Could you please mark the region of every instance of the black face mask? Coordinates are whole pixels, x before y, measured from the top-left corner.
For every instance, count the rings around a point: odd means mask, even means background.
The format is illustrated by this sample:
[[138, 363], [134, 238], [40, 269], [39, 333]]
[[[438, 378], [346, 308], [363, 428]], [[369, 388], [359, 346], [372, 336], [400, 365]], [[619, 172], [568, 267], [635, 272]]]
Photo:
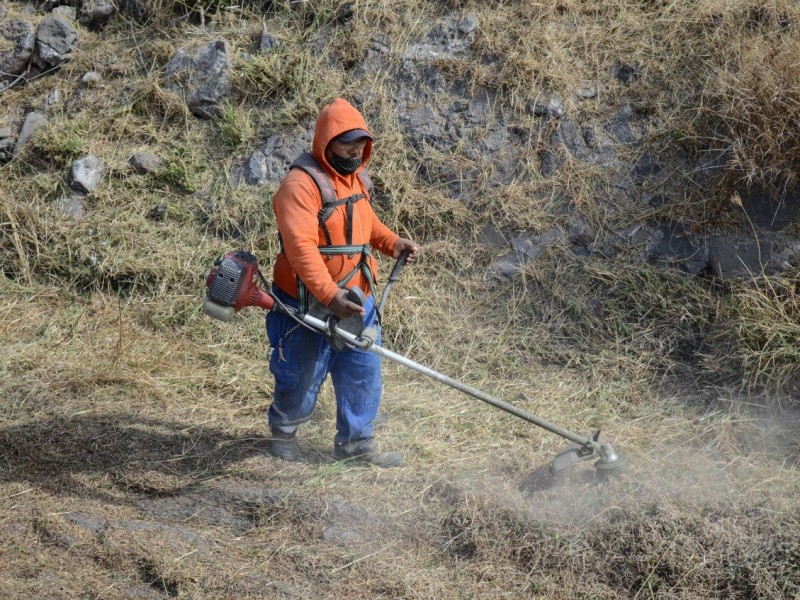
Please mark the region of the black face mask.
[[352, 159], [341, 157], [331, 152], [331, 163], [335, 170], [342, 175], [349, 175], [355, 172], [362, 164], [362, 158], [354, 158]]

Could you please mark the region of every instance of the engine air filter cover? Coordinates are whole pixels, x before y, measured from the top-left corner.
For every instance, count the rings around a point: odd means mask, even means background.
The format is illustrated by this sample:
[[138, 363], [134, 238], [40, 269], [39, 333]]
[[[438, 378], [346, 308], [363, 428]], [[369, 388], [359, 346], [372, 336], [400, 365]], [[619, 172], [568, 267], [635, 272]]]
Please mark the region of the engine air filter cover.
[[217, 267], [216, 274], [208, 289], [208, 298], [213, 302], [222, 306], [233, 306], [236, 302], [239, 290], [241, 286], [245, 272], [245, 267], [229, 257], [224, 257]]

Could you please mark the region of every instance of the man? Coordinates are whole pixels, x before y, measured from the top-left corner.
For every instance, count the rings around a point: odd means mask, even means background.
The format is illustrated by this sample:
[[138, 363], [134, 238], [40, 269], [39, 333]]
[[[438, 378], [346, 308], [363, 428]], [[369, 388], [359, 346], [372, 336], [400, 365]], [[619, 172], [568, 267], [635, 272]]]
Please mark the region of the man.
[[[316, 123], [312, 151], [296, 160], [272, 199], [281, 239], [281, 249], [274, 267], [274, 291], [282, 301], [303, 311], [315, 298], [341, 320], [359, 316], [368, 327], [376, 320], [375, 294], [372, 288], [378, 269], [371, 248], [395, 258], [407, 250], [409, 263], [418, 257], [420, 246], [392, 232], [377, 217], [371, 205], [369, 179], [363, 171], [371, 156], [373, 139], [360, 112], [340, 97], [323, 108]], [[400, 466], [403, 457], [393, 452], [377, 452], [373, 438], [373, 421], [378, 411], [382, 389], [380, 356], [358, 349], [335, 350], [325, 337], [302, 327], [281, 312], [273, 311], [267, 315], [267, 332], [272, 349], [270, 369], [275, 378], [274, 399], [267, 415], [272, 433], [271, 448], [273, 455], [288, 460], [299, 460], [300, 453], [296, 438], [298, 426], [310, 418], [326, 375], [331, 374], [337, 405], [336, 431], [333, 454], [339, 459], [354, 459], [384, 467]], [[348, 289], [357, 286], [367, 295], [363, 306], [348, 299]]]

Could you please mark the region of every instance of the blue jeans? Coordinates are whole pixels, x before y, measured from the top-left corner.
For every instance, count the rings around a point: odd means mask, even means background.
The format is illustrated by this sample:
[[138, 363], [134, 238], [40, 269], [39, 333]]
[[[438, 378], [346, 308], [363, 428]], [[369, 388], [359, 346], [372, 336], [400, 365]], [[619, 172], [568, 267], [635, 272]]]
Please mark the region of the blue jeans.
[[[282, 312], [270, 311], [266, 318], [266, 330], [272, 350], [269, 367], [275, 379], [274, 398], [268, 412], [269, 425], [273, 427], [291, 428], [309, 420], [316, 404], [319, 391], [327, 375], [331, 375], [337, 406], [335, 444], [373, 438], [373, 420], [377, 414], [382, 392], [381, 359], [377, 354], [358, 349], [335, 351], [325, 337], [303, 327]], [[366, 313], [364, 319], [366, 326], [371, 325], [375, 319], [375, 298], [370, 294], [365, 305]], [[274, 286], [272, 291], [287, 305], [296, 307], [298, 302]], [[376, 344], [380, 344], [380, 331]]]

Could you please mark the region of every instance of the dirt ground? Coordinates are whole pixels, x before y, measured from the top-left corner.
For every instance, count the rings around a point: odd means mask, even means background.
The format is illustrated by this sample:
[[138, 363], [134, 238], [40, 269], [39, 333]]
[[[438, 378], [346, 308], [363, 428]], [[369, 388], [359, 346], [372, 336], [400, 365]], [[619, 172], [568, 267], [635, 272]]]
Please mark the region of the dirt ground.
[[385, 408], [390, 418], [376, 433], [382, 446], [404, 452], [406, 466], [388, 470], [336, 462], [331, 455], [334, 420], [331, 389], [324, 388], [315, 418], [302, 429], [303, 461], [292, 465], [269, 456], [265, 414], [270, 383], [263, 364], [245, 365], [234, 375], [223, 366], [196, 368], [197, 362], [227, 359], [230, 348], [172, 339], [167, 349], [157, 333], [121, 331], [109, 305], [93, 319], [80, 321], [67, 342], [49, 320], [16, 332], [5, 350], [0, 455], [1, 598], [792, 598], [800, 591], [796, 461], [798, 442], [791, 420], [765, 421], [734, 410], [699, 410], [678, 399], [664, 397], [661, 408], [628, 401], [617, 413], [572, 372], [533, 370], [512, 384], [486, 391], [513, 395], [510, 400], [582, 431], [601, 421], [605, 437], [630, 458], [631, 469], [611, 481], [598, 477], [591, 463], [579, 464], [557, 479], [548, 472], [549, 461], [565, 443], [553, 435], [393, 364], [385, 365]]

